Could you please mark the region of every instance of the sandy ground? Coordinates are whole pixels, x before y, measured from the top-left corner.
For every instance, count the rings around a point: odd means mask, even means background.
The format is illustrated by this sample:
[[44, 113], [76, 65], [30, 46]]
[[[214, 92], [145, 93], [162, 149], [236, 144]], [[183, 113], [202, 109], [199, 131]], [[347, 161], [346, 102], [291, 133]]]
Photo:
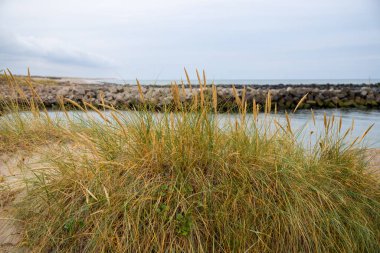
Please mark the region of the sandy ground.
[[[25, 193], [23, 180], [26, 178], [31, 176], [33, 170], [41, 168], [44, 165], [41, 162], [41, 150], [38, 151], [32, 152], [21, 151], [10, 154], [0, 154], [0, 252], [26, 252], [26, 249], [20, 245], [21, 239], [22, 224], [14, 219], [12, 204], [18, 201]], [[8, 184], [12, 184], [12, 188], [8, 188]]]
[[370, 166], [370, 171], [373, 172], [380, 177], [380, 149], [370, 149], [368, 152], [369, 156]]
[[[42, 154], [44, 153], [44, 149], [42, 148], [33, 152], [20, 151], [12, 154], [0, 154], [0, 253], [15, 253], [27, 252], [27, 249], [21, 245], [22, 234], [22, 224], [13, 218], [12, 212], [13, 214], [12, 203], [16, 202], [25, 194], [25, 190], [23, 188], [23, 180], [32, 175], [31, 171], [45, 167], [47, 166], [42, 163]], [[370, 171], [374, 171], [380, 177], [380, 149], [372, 149], [368, 151], [370, 166]], [[5, 185], [12, 183], [12, 189], [11, 189]]]

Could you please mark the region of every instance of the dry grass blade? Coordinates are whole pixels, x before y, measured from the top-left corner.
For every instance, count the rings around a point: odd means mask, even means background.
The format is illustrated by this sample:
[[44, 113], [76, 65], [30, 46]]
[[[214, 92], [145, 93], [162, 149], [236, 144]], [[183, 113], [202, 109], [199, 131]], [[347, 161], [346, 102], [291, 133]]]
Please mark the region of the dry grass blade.
[[105, 117], [103, 113], [96, 108], [96, 107], [91, 104], [84, 101], [83, 100], [84, 105], [88, 106], [89, 107], [99, 115], [105, 122], [110, 123], [110, 121]]
[[201, 89], [203, 88], [203, 85], [201, 80], [200, 75], [198, 71], [198, 69], [196, 69], [196, 76], [197, 74], [198, 83]]
[[286, 119], [287, 123], [287, 127], [288, 133], [289, 131], [292, 136], [293, 136], [293, 131], [292, 131], [290, 118], [287, 112], [285, 112]]
[[267, 114], [271, 113], [271, 93], [269, 89], [268, 91], [265, 105], [265, 114]]
[[202, 85], [202, 83], [200, 83], [200, 93], [199, 91], [200, 97], [200, 103], [202, 110], [204, 107], [205, 100], [204, 93], [204, 89]]
[[201, 71], [203, 72], [203, 83], [205, 89], [207, 85], [206, 75], [205, 70]]
[[242, 99], [241, 99], [244, 104], [246, 101], [246, 93], [247, 91], [245, 85], [242, 92]]
[[105, 186], [103, 184], [103, 188], [107, 201], [108, 205], [111, 206], [111, 204], [109, 194]]
[[302, 105], [305, 100], [307, 99], [308, 94], [309, 93], [305, 94], [297, 104], [293, 112], [294, 114], [296, 112], [298, 108]]
[[374, 123], [370, 125], [367, 129], [362, 135], [359, 142], [361, 142], [365, 137], [368, 133], [373, 127], [375, 124]]
[[138, 90], [141, 102], [144, 102], [145, 101], [144, 96], [141, 85], [138, 79], [136, 79]]
[[186, 91], [184, 83], [184, 82], [181, 78], [181, 87], [182, 95], [185, 99], [186, 95]]
[[287, 130], [275, 119], [274, 118], [274, 123], [276, 126], [277, 127], [281, 129], [284, 133], [287, 133]]
[[113, 118], [115, 120], [122, 130], [125, 137], [127, 137], [127, 131], [125, 127], [120, 120], [115, 114], [114, 112], [111, 112], [111, 115]]
[[189, 86], [190, 90], [190, 92], [192, 92], [192, 88], [191, 81], [190, 79], [187, 71], [185, 67], [184, 70], [186, 76], [187, 82]]
[[180, 97], [179, 90], [178, 86], [176, 82], [175, 82], [171, 84], [171, 89], [173, 97], [174, 103], [175, 101], [176, 108], [180, 108], [181, 103], [180, 101]]
[[240, 109], [242, 106], [242, 102], [235, 87], [235, 85], [232, 85], [232, 91], [236, 101], [236, 103], [239, 107]]
[[218, 97], [217, 93], [217, 89], [214, 83], [212, 85], [212, 97], [213, 103], [214, 113], [217, 113], [218, 108], [217, 95]]
[[253, 99], [253, 108], [252, 106], [253, 112], [253, 117], [255, 122], [257, 121], [258, 117], [258, 104], [257, 106], [256, 101], [257, 100]]
[[77, 108], [84, 112], [86, 112], [86, 110], [80, 105], [76, 102], [70, 99], [66, 98], [64, 98], [64, 101], [66, 101], [73, 105]]

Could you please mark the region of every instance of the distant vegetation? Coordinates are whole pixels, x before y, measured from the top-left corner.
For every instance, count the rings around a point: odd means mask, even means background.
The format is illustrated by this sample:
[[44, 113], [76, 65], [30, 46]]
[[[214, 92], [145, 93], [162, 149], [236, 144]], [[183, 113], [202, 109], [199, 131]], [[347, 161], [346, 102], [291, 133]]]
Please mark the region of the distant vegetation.
[[[125, 114], [104, 103], [94, 106], [85, 102], [81, 105], [68, 99], [62, 102], [61, 109], [65, 111], [63, 104], [67, 102], [84, 113], [74, 116], [68, 113], [65, 120], [52, 119], [38, 100], [38, 95], [24, 99], [25, 104], [9, 103], [3, 106], [6, 113], [0, 120], [0, 153], [6, 153], [21, 149], [30, 150], [42, 146], [51, 147], [42, 160], [40, 167], [26, 181], [26, 195], [16, 205], [16, 218], [22, 223], [24, 244], [32, 251], [41, 252], [378, 252], [380, 233], [380, 195], [378, 179], [367, 171], [364, 149], [360, 144], [366, 133], [351, 142], [346, 139], [352, 129], [342, 129], [341, 119], [324, 117], [325, 129], [320, 133], [300, 133], [291, 128], [291, 115], [286, 115], [287, 120], [284, 124], [276, 120], [269, 95], [264, 107], [260, 109], [255, 102], [252, 111], [248, 112], [243, 93], [240, 97], [233, 88], [239, 113], [222, 127], [218, 119], [216, 87], [205, 88], [206, 80], [200, 80], [200, 95], [195, 95], [191, 104], [183, 104], [179, 99], [180, 88], [174, 84], [171, 89], [175, 104], [160, 114], [153, 113], [144, 105]], [[302, 134], [316, 137], [316, 144], [302, 145], [297, 137]], [[27, 106], [32, 113], [24, 114], [19, 111]], [[145, 99], [139, 85], [141, 102]]]
[[57, 85], [57, 83], [54, 79], [50, 78], [34, 77], [27, 76], [13, 75], [9, 72], [5, 72], [5, 70], [0, 70], [0, 86], [3, 85], [7, 85], [11, 84], [13, 86], [18, 86], [16, 85], [23, 86], [28, 86], [27, 80], [28, 78], [30, 83], [34, 86], [45, 85]]

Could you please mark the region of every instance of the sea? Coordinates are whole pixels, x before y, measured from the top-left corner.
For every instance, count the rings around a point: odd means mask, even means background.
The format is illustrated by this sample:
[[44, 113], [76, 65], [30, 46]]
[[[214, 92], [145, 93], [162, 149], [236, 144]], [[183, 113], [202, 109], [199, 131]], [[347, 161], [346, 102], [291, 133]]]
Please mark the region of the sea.
[[[216, 85], [228, 84], [241, 85], [266, 85], [291, 84], [295, 85], [300, 84], [308, 85], [313, 84], [330, 84], [334, 85], [339, 84], [376, 84], [380, 83], [380, 79], [378, 78], [375, 79], [370, 78], [366, 79], [214, 79], [208, 79], [206, 83], [213, 83]], [[111, 78], [95, 78], [93, 79], [87, 79], [87, 80], [98, 83], [128, 84], [136, 84], [136, 80], [127, 79]], [[167, 85], [173, 82], [181, 83], [181, 79], [174, 80], [149, 80], [139, 79], [140, 84], [145, 85]], [[198, 80], [191, 80], [191, 84], [198, 84]], [[186, 79], [182, 79], [186, 83], [187, 83]]]
[[[359, 136], [365, 132], [372, 124], [373, 126], [365, 138], [366, 145], [370, 147], [380, 148], [380, 110], [368, 110], [346, 109], [333, 109], [321, 110], [315, 110], [316, 122], [317, 128], [323, 128], [323, 120], [324, 114], [331, 116], [342, 117], [342, 128], [348, 128], [352, 126], [352, 122], [354, 121], [354, 127], [351, 133], [352, 136]], [[274, 85], [283, 84], [300, 85], [298, 84], [309, 85], [313, 84], [324, 85], [352, 84], [361, 85], [380, 84], [380, 78], [368, 78], [366, 79], [214, 79], [208, 79], [207, 83], [213, 83], [217, 85], [233, 84], [238, 85]], [[301, 110], [292, 116], [292, 124], [295, 129], [303, 129], [303, 132], [311, 131], [311, 113], [307, 110]], [[115, 78], [109, 79], [100, 79], [94, 79], [99, 83], [110, 83], [130, 85], [136, 84], [136, 80], [120, 79]], [[174, 80], [145, 80], [143, 79], [138, 81], [143, 85], [166, 85], [171, 84]], [[191, 80], [191, 84], [197, 84], [199, 80]], [[181, 84], [181, 79], [179, 80], [174, 81]], [[283, 115], [279, 114], [280, 119]], [[182, 79], [187, 84], [186, 80]]]
[[[313, 111], [314, 114], [315, 124], [310, 110], [299, 110], [295, 113], [289, 113], [292, 132], [298, 136], [298, 140], [304, 144], [309, 145], [313, 144], [317, 141], [316, 137], [325, 130], [324, 125], [324, 117], [335, 117], [335, 126], [339, 125], [340, 118], [342, 119], [341, 136], [349, 129], [351, 129], [345, 142], [349, 143], [357, 137], [361, 138], [366, 131], [370, 128], [370, 130], [366, 135], [361, 145], [370, 148], [380, 148], [380, 110], [368, 110], [346, 109], [328, 109], [324, 110], [317, 110]], [[218, 115], [218, 123], [221, 128], [226, 127], [231, 124], [234, 125], [235, 119], [239, 120], [239, 114], [232, 114], [222, 113]], [[102, 118], [95, 112], [89, 112], [85, 114], [79, 111], [69, 111], [70, 119], [81, 121], [87, 117], [97, 120], [102, 121]], [[280, 113], [273, 115], [265, 116], [262, 112], [259, 116], [259, 120], [265, 120], [265, 117], [269, 117], [269, 120], [275, 119], [286, 128], [287, 121], [284, 113]], [[60, 121], [66, 121], [66, 116], [64, 112], [60, 111], [49, 111], [50, 118]], [[132, 117], [134, 112], [126, 111], [121, 111], [127, 118]], [[246, 121], [253, 121], [252, 115], [247, 114]], [[23, 112], [23, 116], [32, 116], [31, 112]], [[111, 118], [111, 113], [105, 110], [105, 116]], [[160, 117], [161, 113], [155, 113], [154, 117]], [[9, 117], [10, 115], [1, 117]]]
[[[342, 118], [342, 129], [344, 130], [354, 126], [353, 130], [350, 133], [351, 137], [361, 136], [368, 128], [372, 126], [365, 139], [366, 146], [373, 148], [380, 148], [380, 109], [365, 110], [351, 109], [320, 109], [315, 111], [316, 126], [314, 126], [311, 116], [311, 112], [308, 110], [300, 110], [291, 116], [291, 123], [292, 127], [295, 131], [300, 130], [305, 134], [309, 132], [317, 130], [322, 131], [323, 127], [323, 120], [325, 113], [329, 118], [333, 115], [337, 118]], [[366, 79], [234, 79], [212, 80], [207, 82], [210, 83], [214, 82], [217, 85], [225, 84], [246, 85], [266, 85], [289, 84], [322, 84], [368, 84], [380, 84], [380, 79], [373, 79], [370, 78]], [[128, 80], [104, 78], [94, 78], [90, 79], [86, 79], [88, 82], [102, 84], [102, 83], [125, 84], [136, 84], [136, 80]], [[143, 85], [166, 85], [172, 82], [169, 80], [138, 80]], [[64, 118], [64, 114], [61, 112], [50, 112], [52, 117]], [[283, 113], [279, 113], [278, 116], [283, 122], [285, 117]], [[196, 80], [192, 80], [193, 85], [199, 82]], [[222, 118], [228, 116], [221, 114]], [[97, 117], [96, 113], [93, 113], [95, 117]], [[177, 83], [181, 81], [177, 79]], [[74, 114], [78, 112], [70, 112]]]

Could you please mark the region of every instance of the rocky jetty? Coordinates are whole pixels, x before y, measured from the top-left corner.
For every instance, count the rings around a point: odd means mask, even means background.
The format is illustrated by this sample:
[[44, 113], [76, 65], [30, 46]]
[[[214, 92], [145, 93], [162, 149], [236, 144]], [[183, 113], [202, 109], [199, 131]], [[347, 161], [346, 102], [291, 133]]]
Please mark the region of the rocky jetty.
[[[246, 92], [245, 97], [249, 106], [251, 106], [254, 100], [258, 103], [264, 105], [268, 91], [271, 95], [272, 105], [277, 107], [278, 110], [289, 109], [293, 109], [304, 95], [308, 94], [304, 102], [301, 107], [302, 109], [335, 108], [376, 108], [380, 109], [380, 84], [364, 85], [343, 84], [337, 85], [327, 85], [236, 85], [236, 90], [241, 98], [245, 86]], [[103, 84], [83, 84], [61, 83], [58, 85], [42, 85], [35, 88], [46, 107], [50, 109], [55, 109], [59, 108], [59, 98], [66, 98], [74, 101], [80, 104], [84, 101], [97, 105], [101, 103], [103, 97], [105, 104], [110, 104], [120, 109], [135, 107], [141, 104], [141, 99], [137, 86], [129, 85]], [[145, 102], [155, 108], [159, 109], [174, 103], [171, 86], [162, 86], [148, 85], [141, 87]], [[221, 111], [228, 111], [234, 108], [234, 104], [235, 99], [231, 85], [217, 85], [218, 105]], [[194, 96], [200, 92], [200, 87], [192, 85], [192, 89], [186, 85], [184, 89], [179, 86], [179, 97], [182, 102], [191, 102]], [[5, 85], [0, 87], [0, 100], [8, 100], [16, 95]], [[28, 87], [24, 86], [21, 88], [27, 96], [32, 96], [31, 92]], [[211, 87], [207, 85], [206, 95], [211, 93]], [[23, 99], [19, 95], [18, 99]]]

